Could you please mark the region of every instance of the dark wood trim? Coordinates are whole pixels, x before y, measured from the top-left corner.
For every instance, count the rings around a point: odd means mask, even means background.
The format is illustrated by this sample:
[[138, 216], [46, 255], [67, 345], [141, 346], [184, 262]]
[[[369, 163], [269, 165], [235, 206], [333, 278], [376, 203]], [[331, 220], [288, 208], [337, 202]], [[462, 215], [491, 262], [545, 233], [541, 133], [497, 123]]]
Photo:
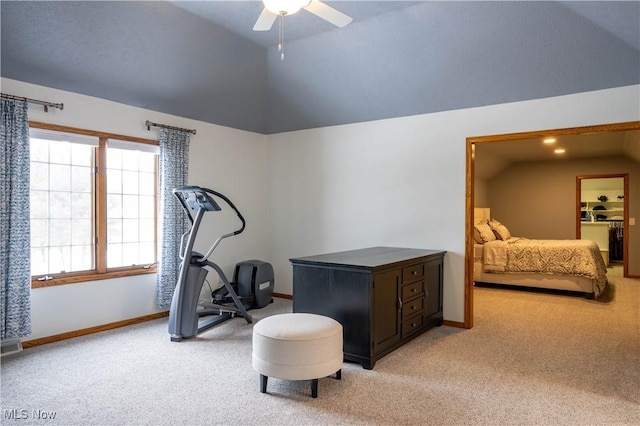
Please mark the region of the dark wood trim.
[[466, 150], [466, 167], [467, 171], [466, 180], [466, 210], [471, 213], [466, 215], [465, 248], [465, 283], [464, 296], [465, 300], [464, 309], [464, 319], [463, 323], [464, 327], [469, 329], [473, 327], [473, 263], [474, 257], [473, 252], [474, 236], [474, 219], [473, 210], [475, 202], [474, 199], [475, 153], [475, 144], [471, 143], [467, 143]]
[[[165, 311], [157, 313], [129, 319], [106, 324], [54, 335], [22, 342], [22, 345], [24, 349], [51, 343], [100, 332], [122, 327], [149, 321], [169, 316], [169, 311]], [[292, 296], [287, 294], [279, 293], [273, 293], [273, 297], [292, 300]], [[448, 325], [446, 320], [445, 325], [455, 326], [459, 327], [458, 323], [451, 322]]]
[[158, 140], [142, 138], [106, 132], [83, 129], [74, 127], [51, 124], [37, 121], [29, 121], [29, 127], [66, 132], [68, 132], [94, 136], [107, 139], [116, 139], [152, 145], [160, 145]]
[[284, 299], [292, 300], [293, 298], [293, 296], [291, 295], [280, 293], [273, 292], [273, 297], [276, 297]]
[[[512, 141], [537, 137], [543, 138], [547, 136], [577, 135], [587, 133], [633, 130], [640, 130], [640, 121], [627, 122], [568, 128], [496, 135], [480, 136], [474, 136], [466, 138], [466, 221], [467, 225], [465, 235], [465, 291], [464, 312], [465, 316], [464, 323], [469, 329], [473, 324], [473, 278], [472, 274], [473, 258], [473, 222], [472, 224], [475, 190], [474, 185], [475, 143], [486, 143]], [[629, 197], [625, 195], [625, 206]], [[625, 251], [624, 255], [626, 259], [629, 254]], [[628, 183], [624, 190], [628, 192]]]
[[153, 266], [147, 269], [141, 266], [134, 269], [129, 268], [120, 270], [108, 271], [104, 273], [98, 273], [94, 271], [71, 274], [66, 274], [58, 278], [53, 274], [53, 279], [44, 281], [38, 281], [36, 276], [32, 277], [31, 289], [84, 282], [94, 281], [108, 279], [129, 277], [138, 275], [153, 274], [157, 273], [157, 267]]
[[96, 268], [98, 273], [102, 274], [107, 271], [107, 263], [106, 258], [107, 254], [107, 222], [106, 218], [107, 212], [107, 180], [106, 173], [107, 159], [106, 150], [107, 138], [100, 137], [99, 147], [96, 151], [95, 160], [96, 164], [95, 181], [95, 196], [94, 219], [97, 242], [94, 247], [97, 253], [96, 260]]
[[140, 323], [166, 317], [170, 314], [168, 311], [156, 313], [129, 319], [106, 324], [102, 325], [59, 334], [42, 338], [21, 342], [24, 349], [55, 342], [91, 334]]
[[590, 126], [567, 128], [546, 130], [495, 135], [468, 137], [466, 142], [471, 144], [480, 143], [486, 143], [512, 141], [523, 139], [540, 138], [567, 135], [576, 135], [588, 133], [617, 131], [636, 130], [640, 130], [640, 121], [633, 121], [631, 122], [625, 122]]
[[459, 328], [471, 328], [467, 326], [465, 322], [461, 322], [448, 320], [443, 320], [443, 324], [441, 325]]

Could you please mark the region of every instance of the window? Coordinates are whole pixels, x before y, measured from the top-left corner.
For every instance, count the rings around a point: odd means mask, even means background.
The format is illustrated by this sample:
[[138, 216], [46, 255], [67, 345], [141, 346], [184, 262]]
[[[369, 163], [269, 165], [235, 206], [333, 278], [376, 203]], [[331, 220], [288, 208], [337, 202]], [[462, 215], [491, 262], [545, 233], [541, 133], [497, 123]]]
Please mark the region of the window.
[[107, 268], [155, 263], [156, 219], [156, 155], [151, 152], [135, 150], [140, 144], [128, 144], [124, 142], [108, 140], [106, 171], [107, 181]]
[[140, 273], [155, 272], [156, 253], [157, 171], [158, 142], [82, 130], [50, 126], [42, 123], [31, 123], [31, 264], [34, 287], [112, 277]]

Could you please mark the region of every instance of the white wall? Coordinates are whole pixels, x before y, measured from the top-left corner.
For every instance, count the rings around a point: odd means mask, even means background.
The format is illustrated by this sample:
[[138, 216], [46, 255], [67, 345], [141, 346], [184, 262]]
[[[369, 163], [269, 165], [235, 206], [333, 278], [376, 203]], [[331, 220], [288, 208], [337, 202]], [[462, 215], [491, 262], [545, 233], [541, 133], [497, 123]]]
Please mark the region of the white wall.
[[[42, 107], [35, 105], [29, 107], [30, 120], [152, 139], [157, 139], [157, 127], [148, 131], [144, 125], [145, 120], [198, 130], [197, 134], [191, 137], [189, 183], [212, 188], [227, 195], [242, 212], [248, 223], [246, 231], [239, 236], [225, 241], [215, 253], [215, 260], [231, 276], [236, 261], [251, 258], [267, 258], [265, 235], [266, 184], [264, 177], [266, 173], [266, 143], [265, 136], [116, 103], [100, 99], [2, 78], [2, 92], [57, 103], [64, 103], [64, 111], [52, 108], [45, 114]], [[155, 307], [156, 275], [145, 275], [132, 277], [32, 289], [32, 334], [29, 340], [141, 316], [161, 311]], [[218, 234], [236, 229], [239, 223], [233, 214], [219, 213], [206, 216], [195, 248], [204, 252]]]
[[[223, 243], [215, 259], [230, 275], [235, 262], [243, 259], [258, 258], [272, 263], [276, 273], [276, 292], [292, 294], [292, 269], [288, 258], [377, 245], [400, 246], [448, 250], [445, 265], [444, 318], [462, 323], [464, 308], [465, 161], [465, 141], [467, 137], [640, 120], [640, 85], [531, 101], [316, 129], [266, 136], [232, 129], [3, 78], [1, 92], [66, 104], [63, 111], [52, 109], [46, 114], [37, 106], [30, 107], [31, 120], [150, 138], [156, 137], [157, 131], [148, 132], [144, 126], [145, 119], [198, 130], [198, 134], [192, 138], [190, 157], [190, 183], [213, 188], [228, 195], [245, 215], [248, 224], [246, 233]], [[33, 338], [41, 337], [139, 316], [155, 312], [155, 276], [143, 276], [33, 290]], [[195, 249], [204, 250], [224, 226], [235, 226], [230, 217], [209, 215]]]
[[464, 317], [465, 171], [465, 149], [467, 137], [640, 120], [640, 85], [621, 88], [508, 104], [278, 134], [269, 137], [270, 203], [269, 213], [271, 253], [277, 280], [277, 292], [292, 293], [292, 269], [288, 258], [380, 245], [410, 247], [446, 250], [444, 285], [444, 319], [462, 322]]

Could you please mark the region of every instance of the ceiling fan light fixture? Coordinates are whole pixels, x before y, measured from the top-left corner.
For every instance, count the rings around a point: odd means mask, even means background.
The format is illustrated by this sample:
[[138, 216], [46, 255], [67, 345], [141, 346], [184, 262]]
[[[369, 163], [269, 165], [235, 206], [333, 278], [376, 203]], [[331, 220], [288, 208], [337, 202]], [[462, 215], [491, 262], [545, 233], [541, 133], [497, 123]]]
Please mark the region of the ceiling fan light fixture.
[[293, 14], [297, 12], [302, 8], [306, 6], [310, 3], [310, 0], [263, 0], [264, 5], [266, 9], [275, 14], [280, 15], [289, 15]]

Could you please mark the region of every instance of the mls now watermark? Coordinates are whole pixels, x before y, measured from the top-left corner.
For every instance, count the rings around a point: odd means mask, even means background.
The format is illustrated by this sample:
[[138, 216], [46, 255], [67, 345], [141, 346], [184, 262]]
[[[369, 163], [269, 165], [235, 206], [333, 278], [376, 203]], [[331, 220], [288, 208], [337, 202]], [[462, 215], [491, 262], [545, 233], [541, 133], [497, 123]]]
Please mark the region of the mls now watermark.
[[34, 409], [30, 410], [26, 409], [3, 409], [3, 418], [6, 420], [25, 420], [29, 419], [36, 420], [52, 420], [56, 418], [57, 412], [38, 409]]

